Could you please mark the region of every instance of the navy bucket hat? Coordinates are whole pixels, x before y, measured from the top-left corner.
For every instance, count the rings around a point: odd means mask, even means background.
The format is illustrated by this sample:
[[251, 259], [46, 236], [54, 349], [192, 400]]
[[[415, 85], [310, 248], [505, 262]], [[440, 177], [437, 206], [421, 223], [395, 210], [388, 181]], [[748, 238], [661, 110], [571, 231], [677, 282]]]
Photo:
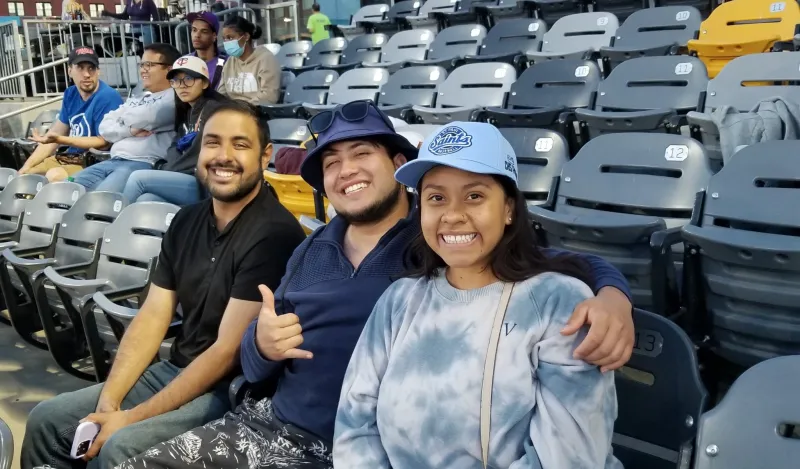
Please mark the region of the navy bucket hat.
[[388, 144], [401, 153], [410, 161], [417, 157], [418, 149], [414, 146], [403, 136], [396, 132], [390, 119], [370, 101], [354, 101], [317, 114], [309, 120], [308, 125], [311, 134], [316, 136], [316, 146], [308, 152], [300, 169], [300, 174], [305, 181], [320, 193], [324, 193], [323, 175], [321, 158], [324, 151], [329, 145], [337, 142], [360, 139], [377, 139]]

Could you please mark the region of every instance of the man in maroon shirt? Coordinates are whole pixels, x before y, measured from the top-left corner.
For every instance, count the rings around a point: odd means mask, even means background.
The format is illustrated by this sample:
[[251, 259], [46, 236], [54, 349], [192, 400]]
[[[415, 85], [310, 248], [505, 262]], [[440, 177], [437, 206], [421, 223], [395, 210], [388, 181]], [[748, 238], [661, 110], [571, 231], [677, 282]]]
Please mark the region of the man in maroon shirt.
[[195, 50], [193, 54], [199, 57], [206, 62], [209, 73], [209, 78], [212, 89], [217, 89], [220, 80], [222, 75], [222, 69], [227, 58], [218, 50], [217, 43], [217, 37], [219, 29], [219, 22], [216, 16], [212, 13], [204, 11], [200, 12], [191, 13], [187, 15], [187, 20], [190, 24], [192, 45]]

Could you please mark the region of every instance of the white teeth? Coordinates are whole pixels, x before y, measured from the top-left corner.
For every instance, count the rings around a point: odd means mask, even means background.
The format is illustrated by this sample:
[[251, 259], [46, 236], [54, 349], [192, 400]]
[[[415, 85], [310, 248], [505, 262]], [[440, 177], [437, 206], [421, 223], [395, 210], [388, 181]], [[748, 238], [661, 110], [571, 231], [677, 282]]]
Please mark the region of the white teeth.
[[465, 244], [470, 242], [476, 237], [475, 233], [467, 235], [443, 235], [443, 238], [446, 244]]
[[214, 170], [215, 174], [220, 177], [228, 178], [233, 176], [235, 172], [216, 169]]
[[346, 187], [344, 191], [346, 195], [354, 192], [356, 192], [367, 187], [367, 183], [359, 183]]

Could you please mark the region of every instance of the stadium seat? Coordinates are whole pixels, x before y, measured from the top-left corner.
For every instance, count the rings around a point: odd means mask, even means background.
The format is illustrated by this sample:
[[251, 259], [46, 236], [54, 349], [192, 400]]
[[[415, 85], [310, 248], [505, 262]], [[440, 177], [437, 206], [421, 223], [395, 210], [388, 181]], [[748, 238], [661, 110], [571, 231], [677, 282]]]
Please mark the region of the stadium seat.
[[599, 83], [596, 101], [593, 109], [579, 109], [575, 111], [585, 137], [593, 138], [603, 133], [634, 132], [657, 132], [680, 133], [680, 127], [686, 125], [686, 113], [702, 108], [708, 81], [704, 65], [698, 58], [687, 56], [663, 56], [659, 57], [642, 57], [626, 61], [617, 66], [606, 79]]
[[440, 32], [429, 46], [425, 60], [408, 60], [407, 65], [435, 65], [440, 66], [450, 71], [462, 64], [465, 56], [477, 55], [481, 45], [487, 33], [486, 29], [483, 25], [472, 24], [453, 26], [445, 29]]
[[341, 37], [332, 37], [332, 38], [321, 40], [313, 45], [306, 58], [303, 66], [295, 69], [289, 69], [296, 74], [298, 74], [319, 68], [324, 68], [339, 65], [342, 54], [347, 45], [348, 41]]
[[505, 105], [511, 85], [516, 81], [516, 71], [510, 64], [490, 62], [464, 65], [454, 70], [438, 88], [438, 94], [434, 108], [415, 106], [412, 109], [418, 120], [428, 124], [442, 124], [454, 121], [475, 120], [477, 112], [485, 106], [496, 106], [501, 107]]
[[263, 47], [270, 51], [272, 54], [277, 56], [279, 54], [281, 47], [281, 45], [276, 43], [266, 43], [268, 44], [263, 44], [262, 47]]
[[[49, 348], [46, 343], [33, 336], [43, 330], [48, 342], [58, 350], [70, 350], [69, 355], [56, 355], [62, 366], [70, 366], [75, 361], [87, 355], [82, 340], [76, 341], [76, 337], [83, 337], [79, 325], [77, 334], [70, 317], [51, 286], [46, 286], [46, 294], [49, 299], [54, 314], [41, 319], [37, 310], [33, 285], [45, 267], [79, 265], [91, 262], [95, 252], [95, 247], [107, 226], [111, 223], [126, 204], [122, 194], [107, 192], [91, 192], [79, 198], [63, 216], [47, 246], [3, 251], [0, 261], [0, 283], [14, 327], [21, 337], [38, 348]], [[14, 284], [11, 269], [21, 285]]]
[[428, 30], [434, 33], [438, 32], [440, 28], [440, 21], [435, 14], [455, 11], [458, 2], [451, 0], [427, 0], [420, 7], [417, 16], [407, 16], [406, 20], [413, 29], [420, 30]]
[[592, 0], [593, 11], [598, 12], [606, 12], [613, 13], [620, 21], [624, 21], [635, 12], [647, 9], [649, 2], [646, 0]]
[[646, 56], [653, 56], [676, 55], [684, 50], [689, 40], [695, 39], [699, 31], [702, 18], [700, 13], [696, 8], [689, 6], [671, 6], [664, 7], [640, 9], [629, 16], [617, 30], [613, 46], [609, 46], [600, 48], [600, 53], [608, 66], [612, 69], [622, 62], [634, 58]]
[[375, 34], [366, 34], [354, 37], [348, 43], [342, 54], [338, 65], [329, 65], [323, 68], [329, 68], [338, 71], [340, 74], [357, 66], [361, 65], [362, 62], [376, 62], [380, 60], [382, 47], [387, 43], [387, 35], [380, 33]]
[[338, 35], [339, 34], [345, 38], [350, 40], [360, 35], [370, 33], [369, 29], [365, 27], [365, 23], [368, 25], [375, 22], [383, 21], [386, 15], [389, 10], [389, 6], [385, 4], [372, 4], [361, 7], [352, 17], [350, 25], [330, 25], [326, 28]]
[[598, 51], [603, 47], [611, 44], [619, 25], [617, 17], [610, 13], [597, 12], [568, 15], [560, 19], [544, 34], [541, 51], [528, 54], [528, 58], [535, 62], [545, 60], [571, 58], [577, 59], [586, 58], [588, 54], [592, 54]]
[[709, 81], [705, 101], [704, 113], [689, 112], [687, 116], [690, 125], [695, 126], [710, 158], [714, 161], [717, 168], [723, 166], [723, 153], [720, 140], [720, 132], [710, 114], [716, 109], [726, 106], [741, 112], [747, 112], [754, 108], [759, 101], [778, 96], [795, 103], [800, 102], [800, 87], [786, 82], [798, 81], [798, 69], [800, 62], [800, 52], [783, 52], [746, 55], [735, 59], [728, 63], [716, 77]]
[[270, 132], [270, 139], [273, 145], [273, 149], [271, 161], [269, 162], [268, 169], [274, 170], [275, 158], [279, 150], [284, 147], [298, 147], [309, 138], [307, 126], [307, 121], [303, 119], [273, 119], [268, 121], [268, 125]]
[[503, 62], [511, 64], [521, 72], [523, 59], [527, 57], [527, 53], [534, 53], [540, 50], [543, 35], [548, 31], [545, 21], [529, 18], [502, 19], [488, 32], [480, 48], [477, 56], [469, 56], [465, 57], [467, 63], [486, 62]]
[[329, 91], [326, 104], [304, 104], [304, 108], [307, 116], [312, 116], [326, 109], [331, 109], [337, 105], [359, 100], [370, 100], [376, 103], [382, 86], [389, 79], [389, 71], [378, 68], [361, 68], [347, 71], [332, 85]]
[[488, 27], [488, 10], [480, 7], [496, 4], [497, 0], [459, 0], [456, 4], [456, 8], [452, 11], [446, 11], [434, 14], [440, 18], [447, 27], [464, 24], [482, 24]]
[[510, 16], [519, 16], [534, 17], [542, 19], [549, 25], [552, 25], [563, 17], [588, 11], [587, 7], [590, 2], [583, 0], [517, 0], [517, 6], [513, 5], [513, 0], [505, 0], [506, 7], [501, 9], [489, 8], [493, 15]]
[[573, 110], [593, 106], [597, 87], [602, 78], [600, 70], [596, 61], [570, 59], [537, 63], [525, 70], [511, 87], [507, 104], [502, 107], [487, 107], [479, 114], [479, 119], [493, 124], [499, 127], [522, 127], [551, 129], [559, 132], [568, 139], [571, 155], [576, 155], [579, 146], [573, 129], [575, 118]]
[[[299, 220], [302, 214], [312, 218], [316, 216], [314, 201], [314, 190], [303, 180], [301, 176], [280, 174], [270, 171], [264, 171], [264, 177], [266, 181], [275, 191], [281, 204], [289, 210]], [[327, 200], [324, 205], [327, 211]], [[307, 235], [311, 231], [306, 229]]]
[[720, 4], [702, 24], [699, 39], [688, 41], [688, 49], [696, 54], [705, 63], [711, 78], [716, 77], [727, 63], [737, 57], [770, 51], [776, 41], [791, 41], [795, 34], [796, 25], [800, 23], [800, 6], [796, 1], [748, 0], [743, 2], [732, 1]]
[[499, 130], [510, 143], [516, 154], [518, 166], [518, 186], [529, 205], [539, 205], [546, 202], [554, 179], [559, 177], [563, 166], [570, 158], [568, 143], [564, 137], [556, 132], [548, 130], [531, 128], [500, 128]]
[[800, 420], [800, 409], [797, 405], [796, 391], [800, 385], [800, 356], [795, 355], [770, 359], [754, 366], [743, 373], [735, 382], [719, 404], [700, 417], [698, 440], [694, 469], [741, 468], [778, 469], [795, 467], [800, 459], [800, 447], [797, 434]]
[[312, 47], [311, 41], [294, 41], [283, 44], [276, 57], [283, 70], [293, 71], [301, 68], [305, 63], [306, 58]]
[[434, 107], [437, 96], [437, 87], [447, 79], [447, 71], [441, 67], [435, 66], [418, 66], [401, 69], [389, 77], [388, 81], [382, 86], [378, 103], [380, 108], [388, 115], [411, 123], [416, 120], [412, 110], [413, 106]]
[[405, 0], [394, 3], [386, 13], [385, 18], [380, 20], [379, 19], [362, 21], [362, 24], [369, 30], [378, 33], [383, 33], [390, 37], [399, 32], [410, 27], [405, 18], [409, 16], [416, 16], [422, 3], [422, 0]]
[[689, 337], [674, 323], [668, 319], [640, 309], [634, 309], [633, 316], [635, 335], [633, 354], [626, 365], [615, 372], [618, 412], [613, 438], [614, 454], [626, 469], [673, 469], [689, 467], [699, 419], [706, 406], [708, 394], [701, 380], [694, 346]]
[[797, 319], [800, 315], [800, 221], [796, 209], [800, 204], [800, 168], [797, 164], [800, 141], [769, 141], [745, 147], [718, 173], [710, 179], [707, 189], [702, 195], [691, 223], [682, 228], [687, 250], [686, 269], [693, 279], [684, 286], [687, 290], [689, 317], [698, 319], [693, 335], [710, 337], [709, 345], [714, 354], [740, 367], [748, 367], [775, 356], [800, 354], [800, 330]]
[[0, 469], [11, 469], [14, 453], [14, 446], [13, 435], [7, 424], [0, 418]]
[[379, 67], [388, 69], [390, 73], [394, 73], [408, 61], [412, 60], [417, 61], [425, 60], [428, 49], [435, 37], [435, 33], [427, 30], [408, 30], [406, 31], [400, 31], [391, 37], [381, 51], [379, 60], [372, 62], [364, 62], [362, 65], [366, 67]]
[[278, 103], [283, 102], [283, 100], [286, 89], [291, 82], [293, 82], [296, 77], [294, 73], [289, 71], [282, 71], [280, 81], [280, 92], [281, 92]]
[[312, 70], [298, 75], [296, 79], [289, 84], [284, 94], [283, 103], [271, 105], [260, 105], [259, 110], [262, 117], [269, 119], [302, 117], [303, 111], [303, 103], [322, 104], [326, 102], [328, 92], [332, 84], [339, 78], [339, 74], [332, 70]]
[[113, 353], [123, 332], [111, 326], [102, 311], [97, 311], [93, 296], [96, 292], [103, 291], [109, 296], [126, 298], [125, 306], [136, 307], [143, 299], [143, 295], [159, 253], [163, 236], [179, 207], [171, 204], [155, 202], [140, 202], [127, 206], [106, 229], [100, 242], [95, 247], [95, 254], [90, 263], [70, 266], [49, 266], [35, 279], [33, 289], [40, 316], [44, 325], [46, 316], [52, 317], [53, 311], [46, 290], [46, 284], [51, 282], [72, 323], [72, 328], [79, 330], [76, 320], [82, 324], [85, 345], [94, 366], [94, 373], [87, 373], [68, 364], [65, 368], [63, 357], [58, 356], [74, 357], [75, 350], [66, 351], [56, 348], [48, 335], [51, 354], [65, 371], [81, 378], [103, 382], [109, 371]]
[[702, 146], [691, 138], [667, 134], [626, 133], [602, 135], [589, 141], [564, 168], [546, 205], [529, 207], [536, 229], [549, 246], [601, 256], [617, 267], [630, 283], [634, 305], [664, 315], [677, 311], [677, 279], [674, 261], [680, 257], [672, 255], [672, 246], [680, 242], [680, 227], [690, 221], [697, 191], [705, 186], [712, 172]]
[[12, 168], [0, 168], [0, 191], [2, 191], [11, 180], [17, 176], [17, 170]]
[[0, 242], [7, 241], [17, 235], [22, 226], [21, 222], [23, 217], [23, 212], [28, 204], [48, 181], [44, 176], [27, 174], [13, 178], [0, 193]]

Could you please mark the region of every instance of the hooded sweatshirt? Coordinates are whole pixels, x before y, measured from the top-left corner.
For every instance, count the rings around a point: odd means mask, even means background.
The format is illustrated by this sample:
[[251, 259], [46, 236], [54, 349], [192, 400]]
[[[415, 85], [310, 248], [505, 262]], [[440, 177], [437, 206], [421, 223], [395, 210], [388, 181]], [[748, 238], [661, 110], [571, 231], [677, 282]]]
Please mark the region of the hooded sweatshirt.
[[219, 91], [233, 99], [242, 100], [254, 105], [265, 104], [274, 104], [278, 102], [280, 90], [281, 67], [274, 55], [267, 49], [263, 47], [256, 47], [246, 61], [236, 57], [229, 57], [223, 68]]
[[199, 131], [206, 106], [210, 103], [214, 103], [216, 101], [202, 96], [192, 107], [189, 113], [187, 122], [178, 123], [178, 131], [171, 145], [167, 150], [166, 162], [161, 169], [167, 171], [179, 172], [185, 174], [194, 175], [200, 148], [200, 138], [195, 137], [189, 147], [183, 151], [178, 150], [178, 141], [190, 133]]
[[[112, 158], [121, 158], [133, 161], [146, 162], [152, 164], [165, 157], [175, 135], [174, 129], [175, 107], [175, 94], [171, 88], [157, 93], [145, 92], [142, 96], [129, 98], [124, 104], [115, 110], [107, 113], [99, 127], [100, 136], [113, 144], [110, 151]], [[130, 130], [141, 129], [152, 132], [151, 136], [141, 137], [134, 137]]]

